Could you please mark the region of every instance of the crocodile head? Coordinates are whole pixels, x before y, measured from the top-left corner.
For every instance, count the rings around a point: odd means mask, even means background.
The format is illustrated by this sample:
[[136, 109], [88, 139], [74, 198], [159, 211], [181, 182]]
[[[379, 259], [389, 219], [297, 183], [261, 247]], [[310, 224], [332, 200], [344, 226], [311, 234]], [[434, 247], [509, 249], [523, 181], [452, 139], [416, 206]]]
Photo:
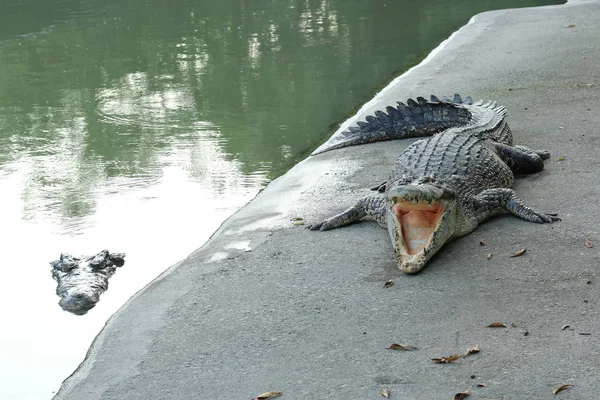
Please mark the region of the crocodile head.
[[415, 273], [420, 271], [431, 257], [447, 242], [453, 237], [455, 231], [457, 202], [454, 192], [432, 180], [421, 180], [413, 183], [400, 185], [390, 188], [387, 192], [387, 224], [390, 236], [395, 249], [400, 270], [406, 273]]
[[108, 281], [118, 267], [124, 266], [124, 253], [109, 253], [106, 249], [93, 256], [85, 257], [74, 257], [65, 253], [61, 254], [60, 259], [50, 263], [52, 267], [52, 276], [58, 283], [56, 294], [61, 298], [59, 304], [64, 310], [77, 315], [82, 315], [86, 313], [96, 305], [100, 299], [100, 295], [108, 289]]

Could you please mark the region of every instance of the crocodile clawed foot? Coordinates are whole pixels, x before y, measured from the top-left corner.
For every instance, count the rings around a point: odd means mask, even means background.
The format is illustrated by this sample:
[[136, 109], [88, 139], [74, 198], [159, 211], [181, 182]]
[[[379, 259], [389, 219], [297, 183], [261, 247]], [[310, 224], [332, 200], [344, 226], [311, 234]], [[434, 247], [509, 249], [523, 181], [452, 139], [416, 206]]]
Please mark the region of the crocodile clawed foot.
[[561, 220], [557, 215], [559, 214], [551, 213], [545, 213], [547, 214], [540, 213], [536, 213], [535, 215], [538, 219], [534, 222], [543, 223], [550, 223], [558, 221], [562, 221]]
[[314, 224], [313, 224], [306, 226], [306, 229], [308, 229], [312, 231], [317, 231], [321, 230], [322, 225], [323, 227], [323, 222], [320, 223]]
[[550, 152], [546, 150], [534, 150], [535, 153], [543, 159], [541, 160], [545, 160], [550, 158]]

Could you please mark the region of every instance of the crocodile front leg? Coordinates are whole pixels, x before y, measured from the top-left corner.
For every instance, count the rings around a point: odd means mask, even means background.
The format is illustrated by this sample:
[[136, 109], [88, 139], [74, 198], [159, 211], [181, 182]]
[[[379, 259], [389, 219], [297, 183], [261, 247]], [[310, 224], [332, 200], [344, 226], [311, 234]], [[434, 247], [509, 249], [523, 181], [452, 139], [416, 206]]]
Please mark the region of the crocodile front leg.
[[556, 214], [550, 214], [538, 212], [523, 204], [514, 190], [507, 188], [496, 188], [486, 190], [482, 192], [474, 198], [473, 203], [477, 216], [478, 222], [482, 222], [493, 215], [505, 210], [527, 221], [538, 223], [551, 223], [555, 221], [560, 221]]
[[353, 206], [342, 213], [332, 217], [320, 223], [314, 224], [307, 227], [308, 229], [324, 231], [344, 226], [361, 219], [361, 218], [368, 217], [378, 222], [380, 226], [387, 228], [386, 217], [385, 197], [380, 196], [369, 196], [360, 200]]

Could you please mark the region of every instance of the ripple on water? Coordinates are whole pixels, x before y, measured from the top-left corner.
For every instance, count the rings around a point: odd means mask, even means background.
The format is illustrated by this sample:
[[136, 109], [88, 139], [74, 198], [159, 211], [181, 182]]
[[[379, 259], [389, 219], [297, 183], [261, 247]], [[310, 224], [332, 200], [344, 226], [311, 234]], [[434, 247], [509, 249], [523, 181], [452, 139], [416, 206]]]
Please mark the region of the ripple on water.
[[[193, 95], [185, 85], [177, 85], [159, 77], [149, 78], [147, 74], [143, 72], [129, 73], [120, 79], [113, 88], [105, 88], [99, 89], [95, 97], [97, 105], [96, 113], [99, 117], [100, 122], [119, 126], [172, 131], [197, 129], [210, 130], [215, 128], [208, 122], [197, 123], [203, 118], [198, 115]], [[155, 85], [157, 79], [161, 84]]]

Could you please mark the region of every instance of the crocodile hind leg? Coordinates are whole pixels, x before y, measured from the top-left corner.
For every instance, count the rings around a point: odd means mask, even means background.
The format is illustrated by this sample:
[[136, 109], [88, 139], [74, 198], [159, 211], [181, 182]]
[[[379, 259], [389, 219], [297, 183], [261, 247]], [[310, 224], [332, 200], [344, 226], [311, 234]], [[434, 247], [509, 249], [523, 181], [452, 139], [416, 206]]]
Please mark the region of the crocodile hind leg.
[[385, 228], [387, 227], [385, 216], [386, 211], [385, 204], [385, 198], [381, 196], [369, 196], [360, 200], [353, 206], [342, 213], [327, 219], [320, 223], [309, 225], [307, 228], [311, 230], [318, 230], [323, 231], [333, 229], [347, 225], [360, 219], [366, 217], [370, 217], [379, 223], [379, 225]]
[[544, 150], [533, 150], [523, 146], [512, 146], [500, 143], [495, 143], [495, 148], [497, 153], [502, 159], [511, 169], [516, 174], [526, 174], [540, 172], [544, 167], [543, 160], [550, 157], [550, 153]]
[[495, 214], [505, 210], [527, 221], [538, 223], [551, 223], [555, 221], [560, 221], [556, 214], [551, 214], [538, 212], [523, 204], [513, 189], [507, 188], [496, 188], [486, 190], [482, 192], [474, 198], [473, 204], [478, 217], [479, 223]]

